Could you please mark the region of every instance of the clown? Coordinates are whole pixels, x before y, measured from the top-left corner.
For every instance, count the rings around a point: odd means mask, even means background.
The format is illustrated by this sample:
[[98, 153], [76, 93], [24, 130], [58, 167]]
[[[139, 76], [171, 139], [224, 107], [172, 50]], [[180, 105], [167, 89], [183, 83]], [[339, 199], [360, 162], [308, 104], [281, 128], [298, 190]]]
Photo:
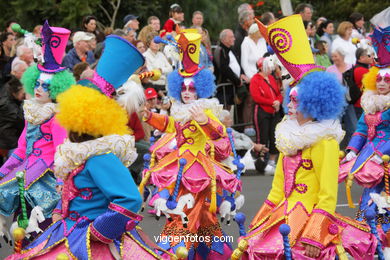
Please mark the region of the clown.
[[[54, 154], [57, 146], [63, 142], [66, 137], [66, 131], [58, 124], [55, 116], [56, 110], [55, 102], [59, 94], [69, 88], [75, 81], [72, 74], [60, 66], [65, 50], [70, 31], [64, 28], [50, 27], [47, 20], [42, 29], [43, 44], [42, 48], [44, 63], [29, 67], [22, 77], [22, 82], [26, 91], [33, 98], [24, 102], [24, 115], [27, 122], [18, 142], [18, 146], [8, 160], [0, 169], [0, 214], [7, 216], [12, 214], [21, 207], [23, 219], [32, 207], [40, 206], [43, 210], [44, 216], [49, 219], [60, 197], [56, 190], [56, 180], [53, 174]], [[24, 172], [24, 196], [19, 196], [20, 189], [15, 174], [18, 172]]]
[[[305, 33], [301, 18], [298, 14], [283, 19], [267, 27], [257, 21], [261, 32], [275, 52], [294, 78], [289, 96], [287, 110], [288, 114], [276, 127], [276, 146], [280, 153], [271, 190], [267, 198], [254, 218], [251, 223], [249, 232], [240, 238], [239, 248], [234, 251], [231, 259], [237, 259], [242, 256], [246, 259], [284, 259], [283, 239], [278, 230], [281, 224], [289, 224], [291, 229], [289, 237], [293, 259], [334, 259], [337, 253], [340, 257], [345, 256], [345, 250], [355, 259], [374, 259], [376, 241], [374, 236], [370, 234], [368, 226], [339, 215], [335, 213], [337, 198], [338, 155], [339, 151], [338, 144], [344, 136], [339, 119], [345, 104], [344, 89], [333, 76], [315, 66], [308, 42], [304, 38]], [[292, 54], [300, 53], [299, 58]]]
[[[241, 183], [228, 167], [218, 162], [221, 158], [216, 159], [216, 155], [227, 159], [231, 150], [228, 144], [227, 134], [223, 125], [219, 122], [218, 117], [222, 107], [216, 99], [208, 99], [215, 91], [214, 77], [210, 71], [199, 68], [199, 51], [201, 35], [190, 31], [179, 33], [177, 42], [179, 46], [183, 69], [172, 72], [168, 77], [168, 93], [174, 100], [171, 109], [171, 117], [144, 110], [144, 120], [151, 125], [162, 132], [169, 133], [154, 145], [150, 167], [145, 171], [145, 175], [140, 187], [142, 193], [143, 188], [149, 181], [160, 189], [160, 199], [166, 200], [166, 205], [170, 210], [178, 209], [182, 197], [190, 195], [194, 200], [194, 205], [172, 215], [168, 220], [161, 234], [162, 237], [171, 237], [158, 244], [163, 248], [172, 251], [176, 251], [178, 247], [185, 246], [189, 251], [188, 259], [196, 259], [200, 257], [211, 259], [229, 259], [231, 252], [231, 247], [228, 243], [222, 242], [224, 234], [218, 222], [216, 213], [217, 207], [217, 188], [225, 189], [231, 192], [241, 189]], [[226, 150], [215, 152], [213, 143], [218, 141], [225, 142]], [[186, 236], [192, 239], [178, 240], [179, 236]], [[161, 205], [154, 208], [158, 211], [166, 206]], [[206, 146], [211, 147], [210, 156], [206, 150]], [[165, 146], [169, 146], [166, 153], [161, 148]]]
[[[386, 209], [383, 213], [381, 208], [387, 208], [390, 201], [389, 179], [385, 176], [389, 174], [387, 160], [383, 161], [384, 155], [390, 155], [390, 131], [389, 127], [390, 113], [390, 47], [388, 39], [390, 36], [390, 25], [389, 27], [390, 8], [388, 8], [372, 18], [372, 22], [375, 26], [373, 34], [371, 36], [373, 45], [378, 57], [378, 64], [370, 68], [369, 72], [364, 75], [363, 80], [364, 92], [361, 99], [361, 104], [364, 112], [358, 123], [356, 132], [353, 135], [347, 147], [347, 154], [340, 167], [340, 181], [346, 180], [347, 188], [347, 195], [350, 206], [354, 207], [350, 193], [350, 188], [354, 179], [357, 183], [365, 188], [359, 204], [359, 209], [357, 215], [357, 220], [363, 220], [365, 212], [369, 209], [374, 209], [377, 213], [377, 222], [381, 225], [383, 230], [387, 235], [387, 243], [385, 253], [386, 257], [390, 257], [390, 246], [389, 242], [390, 234], [390, 212]], [[377, 200], [378, 196], [382, 196], [385, 203], [380, 203], [381, 200]]]
[[[60, 203], [53, 213], [54, 223], [29, 245], [19, 252], [12, 255], [6, 259], [54, 259], [63, 257], [78, 259], [169, 259], [173, 256], [154, 245], [137, 225], [143, 217], [135, 213], [140, 209], [142, 199], [127, 167], [135, 161], [137, 155], [134, 145], [134, 137], [127, 125], [128, 117], [126, 110], [111, 97], [115, 96], [117, 88], [122, 85], [137, 68], [143, 65], [144, 59], [134, 46], [122, 38], [115, 36], [107, 36], [104, 54], [101, 58], [92, 79], [81, 81], [87, 86], [75, 85], [58, 97], [59, 106], [58, 121], [68, 132], [69, 139], [57, 148], [55, 159], [55, 174], [65, 182]], [[106, 67], [110, 63], [116, 70], [110, 70]], [[118, 68], [118, 64], [124, 65]]]

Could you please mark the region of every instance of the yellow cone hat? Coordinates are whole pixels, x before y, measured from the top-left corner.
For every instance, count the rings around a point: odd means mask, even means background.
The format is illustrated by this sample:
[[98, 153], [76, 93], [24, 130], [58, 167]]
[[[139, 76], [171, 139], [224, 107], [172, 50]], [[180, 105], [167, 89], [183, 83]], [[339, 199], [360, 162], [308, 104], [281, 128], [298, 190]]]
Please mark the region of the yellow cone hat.
[[186, 29], [180, 31], [176, 38], [180, 52], [180, 57], [182, 62], [183, 68], [182, 70], [179, 70], [179, 74], [185, 77], [191, 77], [197, 73], [201, 69], [199, 68], [200, 50], [201, 38], [203, 37], [199, 34], [197, 29]]
[[289, 72], [294, 79], [291, 85], [295, 85], [306, 73], [313, 71], [324, 70], [323, 67], [315, 65], [314, 57], [312, 53], [308, 39], [301, 16], [297, 14], [282, 19], [268, 26], [266, 26], [256, 19], [256, 23], [258, 24], [260, 32], [266, 40], [269, 45], [270, 45], [281, 62]]

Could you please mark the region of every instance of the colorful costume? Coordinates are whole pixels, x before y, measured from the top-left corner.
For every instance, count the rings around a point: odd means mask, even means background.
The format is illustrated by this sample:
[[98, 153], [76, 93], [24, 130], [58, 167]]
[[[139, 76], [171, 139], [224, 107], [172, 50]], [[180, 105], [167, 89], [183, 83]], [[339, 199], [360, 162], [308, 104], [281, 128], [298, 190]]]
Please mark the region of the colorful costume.
[[[43, 259], [54, 259], [61, 253], [72, 259], [153, 259], [170, 258], [171, 254], [166, 254], [150, 241], [137, 226], [138, 222], [142, 220], [142, 216], [136, 214], [142, 203], [141, 197], [127, 168], [137, 157], [134, 146], [134, 138], [127, 127], [128, 117], [125, 110], [114, 100], [109, 98], [98, 90], [103, 89], [108, 96], [112, 96], [116, 88], [122, 85], [138, 66], [133, 66], [134, 70], [129, 70], [131, 64], [143, 64], [143, 58], [136, 48], [122, 38], [110, 35], [106, 39], [106, 49], [99, 63], [98, 69], [110, 63], [115, 69], [114, 74], [119, 72], [126, 74], [113, 78], [108, 69], [101, 72], [98, 83], [106, 83], [96, 85], [90, 80], [88, 87], [76, 85], [58, 97], [59, 105], [58, 121], [70, 132], [68, 139], [56, 149], [55, 170], [56, 176], [64, 180], [64, 187], [61, 202], [55, 210], [56, 214], [61, 214], [62, 219], [54, 223], [41, 235], [27, 247], [17, 254], [12, 255], [7, 259], [15, 259], [35, 257]], [[116, 55], [106, 55], [114, 50], [121, 50], [121, 59]], [[124, 66], [123, 68], [115, 66], [115, 62]]]
[[[140, 187], [140, 191], [149, 181], [160, 189], [160, 198], [154, 201], [155, 210], [171, 214], [161, 234], [162, 237], [169, 237], [186, 236], [192, 238], [197, 236], [207, 240], [198, 240], [192, 239], [160, 242], [159, 244], [162, 248], [175, 252], [178, 247], [185, 246], [189, 251], [188, 259], [197, 259], [201, 257], [205, 259], [229, 259], [231, 252], [231, 246], [217, 238], [224, 236], [216, 215], [217, 205], [217, 188], [234, 192], [241, 189], [241, 183], [228, 167], [218, 162], [229, 155], [231, 151], [224, 126], [219, 121], [217, 117], [222, 108], [216, 99], [205, 99], [212, 95], [215, 89], [213, 74], [207, 70], [199, 69], [199, 46], [201, 37], [198, 33], [183, 32], [177, 37], [184, 70], [176, 70], [168, 76], [168, 94], [175, 99], [171, 109], [171, 117], [153, 113], [143, 120], [162, 132], [168, 133], [162, 140], [155, 144], [150, 167], [144, 172], [145, 176]], [[191, 88], [195, 91], [199, 99], [186, 104], [181, 103], [181, 94], [182, 88]], [[201, 107], [208, 119], [205, 123], [201, 124], [191, 118], [190, 110], [195, 107]], [[223, 158], [214, 158], [216, 154], [212, 142], [226, 141], [225, 151], [220, 150], [217, 155]], [[211, 145], [211, 157], [206, 153], [206, 144]], [[185, 208], [181, 208], [186, 198], [190, 198]], [[172, 143], [173, 133], [176, 140]]]
[[[18, 147], [7, 161], [0, 169], [0, 214], [8, 216], [14, 213], [20, 206], [19, 189], [15, 174], [20, 171], [24, 172], [24, 185], [25, 191], [24, 196], [30, 207], [40, 206], [43, 210], [45, 217], [51, 217], [51, 212], [55, 207], [60, 197], [55, 188], [56, 184], [56, 180], [53, 174], [53, 169], [54, 155], [56, 147], [63, 142], [66, 137], [66, 131], [58, 125], [55, 116], [56, 108], [56, 104], [51, 102], [43, 104], [39, 103], [34, 99], [24, 101], [24, 114], [27, 122], [18, 142]], [[43, 88], [48, 88], [51, 100], [56, 100], [57, 95], [65, 90], [75, 83], [73, 75], [60, 66], [70, 31], [64, 28], [54, 27], [50, 27], [46, 21], [42, 29], [44, 65], [39, 64], [29, 67], [22, 77], [22, 82], [27, 93], [34, 96], [34, 88], [40, 85], [39, 81], [45, 81]], [[56, 39], [57, 45], [50, 44]]]
[[[301, 18], [298, 14], [283, 19], [267, 27], [258, 22], [260, 30], [279, 58], [295, 79], [290, 94], [291, 101], [288, 107], [288, 115], [278, 125], [276, 131], [276, 145], [280, 153], [271, 190], [266, 200], [252, 221], [249, 232], [240, 238], [239, 248], [234, 251], [231, 259], [237, 259], [243, 255], [243, 259], [284, 259], [283, 239], [278, 229], [284, 223], [290, 225], [291, 230], [289, 237], [292, 254], [292, 259], [312, 259], [305, 254], [305, 246], [313, 246], [320, 250], [317, 259], [334, 259], [337, 254], [341, 255], [345, 253], [344, 249], [355, 259], [373, 259], [376, 247], [376, 241], [367, 225], [339, 215], [335, 212], [337, 199], [338, 153], [338, 144], [344, 136], [338, 117], [342, 112], [345, 104], [344, 89], [333, 76], [323, 71], [314, 65], [314, 60], [305, 37], [305, 33]], [[303, 123], [297, 119], [299, 113], [309, 120]]]
[[[382, 88], [387, 85], [388, 89], [390, 85], [390, 44], [386, 40], [390, 35], [389, 16], [390, 18], [390, 8], [387, 9], [373, 18], [373, 22], [376, 26], [374, 32], [371, 36], [373, 45], [378, 57], [378, 64], [370, 69], [364, 76], [362, 82], [365, 89], [361, 99], [361, 105], [364, 110], [363, 114], [358, 122], [357, 128], [346, 149], [350, 151], [341, 163], [339, 181], [346, 180], [347, 192], [348, 200], [351, 207], [354, 207], [350, 193], [350, 189], [353, 179], [357, 183], [365, 188], [359, 204], [359, 209], [357, 215], [357, 220], [363, 220], [365, 212], [369, 209], [374, 209], [377, 213], [377, 220], [381, 225], [384, 232], [390, 234], [390, 211], [383, 209], [388, 207], [390, 195], [388, 173], [388, 162], [383, 162], [382, 155], [390, 155], [390, 130], [389, 126], [390, 116], [390, 94], [379, 93]], [[387, 18], [383, 17], [387, 14]], [[386, 247], [390, 247], [389, 243]]]

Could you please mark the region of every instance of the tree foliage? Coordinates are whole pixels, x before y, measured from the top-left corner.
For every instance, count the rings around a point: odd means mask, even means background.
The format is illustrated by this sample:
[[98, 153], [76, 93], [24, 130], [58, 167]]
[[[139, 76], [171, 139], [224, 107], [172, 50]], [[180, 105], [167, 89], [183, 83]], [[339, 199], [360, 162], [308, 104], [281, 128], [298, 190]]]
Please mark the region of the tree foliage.
[[[204, 25], [209, 31], [214, 41], [218, 38], [218, 34], [222, 29], [227, 28], [235, 29], [238, 23], [237, 8], [241, 3], [248, 3], [252, 5], [255, 10], [256, 17], [267, 11], [272, 11], [277, 17], [281, 17], [280, 0], [266, 0], [262, 1], [254, 0], [150, 0], [136, 0], [128, 1], [122, 0], [115, 19], [115, 28], [123, 27], [123, 18], [128, 14], [133, 14], [138, 15], [141, 25], [145, 25], [148, 17], [152, 15], [158, 16], [161, 21], [161, 27], [168, 18], [169, 6], [175, 2], [181, 5], [185, 14], [185, 25], [190, 26], [193, 11], [199, 10], [203, 12], [205, 17], [205, 21]], [[22, 27], [28, 30], [32, 30], [35, 25], [42, 24], [44, 20], [48, 19], [50, 24], [54, 26], [63, 26], [72, 29], [80, 28], [83, 16], [90, 14], [96, 15], [100, 23], [106, 26], [110, 26], [111, 22], [107, 15], [99, 5], [104, 7], [112, 17], [114, 10], [112, 4], [119, 0], [12, 0], [10, 1], [0, 1], [0, 30], [4, 29], [5, 22], [11, 19], [18, 21]], [[368, 21], [372, 16], [390, 5], [390, 0], [329, 0], [325, 1], [321, 0], [307, 0], [306, 2], [311, 3], [314, 7], [314, 11], [313, 19], [323, 16], [335, 21], [341, 21], [346, 20], [351, 13], [356, 11], [362, 13]], [[296, 0], [291, 0], [293, 8], [302, 1]]]

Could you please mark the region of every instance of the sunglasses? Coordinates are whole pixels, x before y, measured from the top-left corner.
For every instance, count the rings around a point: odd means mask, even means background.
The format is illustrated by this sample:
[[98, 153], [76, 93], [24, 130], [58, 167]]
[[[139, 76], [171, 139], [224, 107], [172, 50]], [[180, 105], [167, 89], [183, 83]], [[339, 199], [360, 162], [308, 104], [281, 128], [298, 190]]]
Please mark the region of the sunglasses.
[[387, 73], [383, 76], [379, 74], [377, 75], [376, 80], [377, 83], [381, 82], [383, 79], [385, 83], [390, 83], [390, 74]]

